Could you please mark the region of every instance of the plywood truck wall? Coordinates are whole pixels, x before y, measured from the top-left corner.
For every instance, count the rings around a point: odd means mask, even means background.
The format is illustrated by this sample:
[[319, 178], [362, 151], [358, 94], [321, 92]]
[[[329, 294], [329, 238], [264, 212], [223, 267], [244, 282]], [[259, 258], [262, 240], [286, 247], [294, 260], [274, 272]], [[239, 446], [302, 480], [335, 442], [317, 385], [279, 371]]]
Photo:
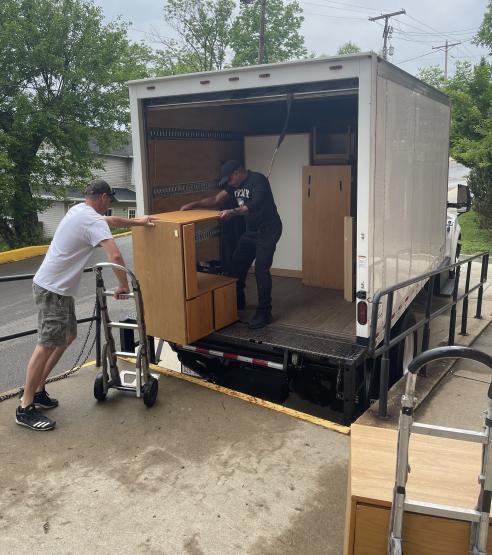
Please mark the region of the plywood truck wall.
[[[282, 236], [277, 246], [272, 269], [273, 273], [293, 275], [301, 277], [302, 273], [302, 168], [309, 164], [310, 154], [310, 135], [306, 134], [286, 135], [277, 154], [270, 177], [270, 183], [279, 214], [283, 223], [283, 231]], [[270, 167], [272, 156], [278, 141], [278, 135], [252, 136], [246, 137], [244, 146], [246, 167], [251, 170], [260, 172], [267, 175]]]
[[218, 171], [222, 162], [229, 159], [243, 159], [243, 130], [245, 126], [243, 113], [237, 109], [220, 110], [211, 108], [153, 109], [147, 111], [148, 178], [151, 195], [151, 213], [159, 213], [177, 210], [184, 204], [218, 193], [217, 181]]

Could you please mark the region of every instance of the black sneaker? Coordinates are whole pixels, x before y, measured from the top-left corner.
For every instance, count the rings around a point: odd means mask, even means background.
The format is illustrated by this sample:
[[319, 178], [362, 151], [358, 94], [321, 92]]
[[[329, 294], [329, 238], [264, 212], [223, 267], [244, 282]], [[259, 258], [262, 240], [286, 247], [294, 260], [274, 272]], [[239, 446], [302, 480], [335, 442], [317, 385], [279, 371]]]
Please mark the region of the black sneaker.
[[33, 400], [33, 403], [36, 409], [49, 409], [56, 408], [59, 404], [58, 400], [50, 397], [46, 390], [35, 393]]
[[248, 325], [248, 329], [258, 329], [262, 328], [271, 323], [272, 319], [271, 313], [267, 312], [256, 311], [255, 315], [253, 317], [250, 321]]
[[45, 431], [54, 429], [56, 422], [50, 419], [38, 412], [33, 403], [24, 408], [18, 406], [16, 410], [16, 423], [36, 431]]

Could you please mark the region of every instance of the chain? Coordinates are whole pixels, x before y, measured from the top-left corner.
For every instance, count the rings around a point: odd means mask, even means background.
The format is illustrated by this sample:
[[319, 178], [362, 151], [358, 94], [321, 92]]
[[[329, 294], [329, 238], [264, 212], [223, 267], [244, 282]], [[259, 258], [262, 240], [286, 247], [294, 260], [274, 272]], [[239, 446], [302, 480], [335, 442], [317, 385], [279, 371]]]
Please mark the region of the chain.
[[[95, 319], [97, 307], [97, 299], [93, 311], [92, 318], [82, 348], [73, 365], [70, 369], [56, 376], [47, 379], [45, 383], [50, 383], [64, 379], [78, 371], [87, 361], [94, 347], [96, 339], [96, 335], [95, 333], [89, 349], [85, 356], [83, 361], [79, 363], [90, 337]], [[19, 386], [19, 388], [12, 390], [0, 395], [0, 403], [11, 398], [18, 396], [22, 396], [23, 388]]]

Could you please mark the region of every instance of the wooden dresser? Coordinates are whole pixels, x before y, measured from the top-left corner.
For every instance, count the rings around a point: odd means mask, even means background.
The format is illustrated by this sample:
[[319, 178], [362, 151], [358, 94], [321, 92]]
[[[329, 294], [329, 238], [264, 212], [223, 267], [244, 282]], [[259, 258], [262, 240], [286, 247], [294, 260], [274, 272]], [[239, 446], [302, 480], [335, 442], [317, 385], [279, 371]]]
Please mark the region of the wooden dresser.
[[[397, 431], [353, 424], [351, 428], [351, 446], [344, 554], [371, 555], [384, 555], [387, 551], [389, 521], [395, 475]], [[477, 481], [480, 468], [481, 448], [479, 444], [413, 434], [410, 441], [409, 461], [411, 469], [407, 486], [408, 499], [438, 503], [473, 509], [476, 505], [479, 489]], [[405, 555], [467, 555], [470, 525], [463, 521], [406, 513], [404, 517], [403, 550]], [[492, 532], [489, 530], [488, 552], [492, 553]]]
[[144, 302], [147, 334], [173, 342], [183, 344], [190, 343], [236, 321], [237, 317], [235, 279], [223, 276], [198, 272], [195, 236], [196, 224], [219, 219], [219, 212], [207, 210], [194, 210], [154, 214], [157, 219], [155, 227], [133, 227], [133, 252], [135, 273], [140, 283]]

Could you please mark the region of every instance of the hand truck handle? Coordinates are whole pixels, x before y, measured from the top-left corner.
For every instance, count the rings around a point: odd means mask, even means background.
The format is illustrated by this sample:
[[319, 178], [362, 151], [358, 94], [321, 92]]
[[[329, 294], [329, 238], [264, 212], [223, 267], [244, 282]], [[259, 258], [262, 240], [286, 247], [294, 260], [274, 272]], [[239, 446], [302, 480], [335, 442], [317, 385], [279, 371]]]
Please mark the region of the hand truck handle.
[[109, 262], [100, 262], [93, 266], [94, 271], [102, 271], [103, 268], [108, 267], [118, 269], [127, 273], [131, 277], [132, 285], [133, 289], [138, 289], [138, 282], [136, 277], [133, 272], [124, 266], [117, 264]]
[[[474, 360], [483, 364], [492, 371], [492, 357], [486, 353], [473, 348], [458, 346], [444, 346], [431, 349], [420, 354], [412, 360], [408, 366], [408, 373], [405, 394], [412, 395], [415, 388], [415, 381], [418, 370], [432, 361], [450, 358], [458, 358]], [[488, 398], [492, 400], [492, 381], [488, 391]]]

